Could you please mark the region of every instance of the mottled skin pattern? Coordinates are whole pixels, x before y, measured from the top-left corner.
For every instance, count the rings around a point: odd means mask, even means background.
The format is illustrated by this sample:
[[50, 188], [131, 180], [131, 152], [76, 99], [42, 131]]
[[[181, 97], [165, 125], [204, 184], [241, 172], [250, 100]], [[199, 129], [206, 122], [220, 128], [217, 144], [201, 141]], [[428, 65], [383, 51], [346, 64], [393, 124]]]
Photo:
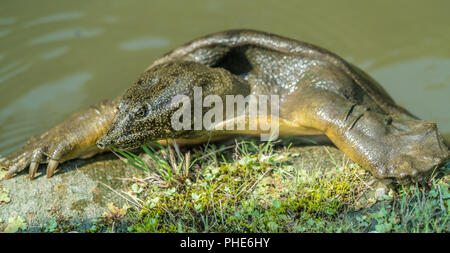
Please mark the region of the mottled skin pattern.
[[[196, 131], [182, 130], [175, 131], [171, 126], [171, 115], [181, 107], [172, 105], [171, 100], [177, 95], [187, 95], [190, 99], [190, 103], [194, 106], [194, 86], [202, 88], [202, 97], [209, 95], [219, 95], [224, 102], [225, 96], [241, 94], [245, 96], [250, 93], [250, 85], [244, 80], [234, 75], [222, 68], [210, 68], [200, 63], [185, 61], [173, 61], [158, 65], [143, 73], [136, 83], [125, 93], [118, 107], [118, 111], [107, 133], [97, 143], [99, 147], [103, 149], [112, 146], [128, 149], [139, 147], [143, 144], [160, 139], [172, 138], [179, 139], [180, 144], [186, 142], [183, 138], [196, 139], [202, 138], [207, 141], [213, 134], [216, 138], [218, 134], [204, 129]], [[191, 109], [192, 120], [195, 110]], [[191, 129], [194, 129], [193, 123]]]
[[[389, 183], [401, 183], [424, 180], [436, 168], [449, 160], [450, 153], [434, 123], [421, 120], [397, 105], [379, 84], [362, 71], [331, 52], [309, 44], [262, 32], [247, 30], [233, 30], [206, 36], [185, 44], [155, 61], [122, 97], [112, 100], [78, 113], [39, 137], [31, 138], [27, 145], [16, 153], [9, 155], [3, 165], [10, 168], [6, 178], [29, 166], [32, 179], [39, 164], [48, 162], [47, 177], [51, 177], [59, 163], [75, 158], [88, 157], [114, 146], [126, 149], [136, 147], [154, 140], [176, 139], [177, 143], [190, 144], [233, 137], [237, 134], [260, 134], [256, 131], [173, 131], [169, 119], [176, 109], [169, 101], [175, 94], [186, 94], [192, 99], [193, 86], [203, 87], [203, 97], [209, 94], [215, 94], [220, 96], [236, 94], [279, 94], [281, 99], [279, 119], [269, 116], [269, 120], [280, 120], [280, 136], [295, 135], [325, 135], [340, 149], [354, 161], [366, 168], [377, 178]], [[245, 121], [255, 120], [246, 118]]]

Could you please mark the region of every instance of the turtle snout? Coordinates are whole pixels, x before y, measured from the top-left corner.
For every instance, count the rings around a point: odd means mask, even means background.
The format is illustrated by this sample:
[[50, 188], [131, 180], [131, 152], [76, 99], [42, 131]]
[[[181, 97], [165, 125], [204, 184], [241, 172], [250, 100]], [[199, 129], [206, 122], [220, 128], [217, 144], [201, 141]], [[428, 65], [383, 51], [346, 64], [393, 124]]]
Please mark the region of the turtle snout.
[[97, 142], [96, 141], [97, 147], [102, 150], [103, 150], [110, 147], [111, 145], [112, 147], [113, 141], [111, 139], [106, 136], [101, 137]]

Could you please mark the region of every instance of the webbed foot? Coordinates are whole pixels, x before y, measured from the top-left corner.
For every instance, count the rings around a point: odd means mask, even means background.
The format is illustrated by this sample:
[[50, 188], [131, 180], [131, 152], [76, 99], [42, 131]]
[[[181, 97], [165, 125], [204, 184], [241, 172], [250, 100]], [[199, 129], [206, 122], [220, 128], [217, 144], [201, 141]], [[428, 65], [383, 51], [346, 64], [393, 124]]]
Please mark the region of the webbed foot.
[[389, 185], [407, 184], [411, 182], [426, 183], [432, 173], [450, 159], [450, 153], [447, 146], [439, 132], [435, 123], [422, 120], [418, 120], [396, 115], [385, 115], [378, 113], [368, 111], [361, 107], [357, 108], [355, 107], [353, 115], [349, 117], [349, 120], [331, 136], [342, 149], [347, 151], [347, 154], [360, 164], [367, 168], [374, 176]]
[[450, 153], [442, 137], [439, 133], [435, 123], [419, 120], [398, 120], [397, 122], [394, 120], [389, 128], [387, 136], [390, 142], [386, 142], [391, 148], [385, 157], [386, 164], [372, 171], [374, 175], [389, 184], [404, 184], [410, 182], [417, 182], [422, 183], [426, 182], [430, 175], [450, 160]]

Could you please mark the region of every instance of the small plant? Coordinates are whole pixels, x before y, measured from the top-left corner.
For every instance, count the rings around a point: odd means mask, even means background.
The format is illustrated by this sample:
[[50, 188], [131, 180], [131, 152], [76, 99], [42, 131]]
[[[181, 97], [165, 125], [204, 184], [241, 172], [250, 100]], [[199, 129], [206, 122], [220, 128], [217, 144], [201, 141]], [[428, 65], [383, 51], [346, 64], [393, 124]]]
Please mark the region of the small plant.
[[191, 148], [189, 152], [182, 155], [176, 143], [172, 146], [165, 146], [155, 143], [151, 146], [143, 146], [144, 154], [138, 156], [126, 151], [115, 150], [125, 162], [145, 172], [146, 180], [139, 179], [130, 186], [130, 191], [141, 204], [135, 213], [135, 219], [127, 230], [133, 232], [334, 232], [449, 232], [449, 205], [450, 204], [448, 177], [432, 180], [430, 190], [415, 186], [401, 190], [393, 196], [383, 195], [381, 200], [373, 197], [378, 186], [370, 174], [336, 149], [325, 147], [304, 147], [278, 146], [273, 142], [262, 143], [248, 140], [237, 142], [233, 145], [219, 146], [208, 144]]
[[[144, 172], [148, 175], [147, 180], [155, 182], [159, 186], [167, 188], [183, 184], [189, 175], [189, 170], [195, 162], [195, 160], [191, 162], [189, 151], [182, 155], [176, 142], [174, 140], [173, 149], [169, 143], [166, 147], [154, 141], [151, 145], [143, 145], [141, 146], [147, 156], [153, 161], [149, 161], [129, 151], [123, 150], [113, 147], [113, 151], [124, 161], [134, 167]], [[159, 152], [154, 149], [152, 145], [159, 148]]]
[[8, 222], [6, 227], [4, 231], [2, 232], [7, 233], [15, 233], [19, 231], [20, 230], [25, 230], [27, 227], [27, 225], [23, 217], [18, 216], [16, 217], [12, 217], [8, 219]]

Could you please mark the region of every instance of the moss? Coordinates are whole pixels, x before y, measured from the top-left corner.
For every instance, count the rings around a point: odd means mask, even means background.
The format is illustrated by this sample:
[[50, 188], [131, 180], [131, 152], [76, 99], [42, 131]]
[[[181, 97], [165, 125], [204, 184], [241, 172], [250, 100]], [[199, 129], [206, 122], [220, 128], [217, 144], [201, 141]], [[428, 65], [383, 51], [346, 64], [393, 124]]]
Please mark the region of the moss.
[[1, 183], [0, 185], [0, 206], [3, 203], [9, 203], [10, 201], [9, 195], [8, 195], [9, 193], [7, 189], [2, 189], [1, 187]]
[[[136, 214], [137, 219], [128, 230], [134, 232], [306, 232], [329, 232], [358, 231], [356, 227], [343, 222], [355, 222], [344, 218], [348, 213], [356, 211], [361, 205], [361, 199], [369, 191], [371, 176], [361, 168], [333, 148], [322, 147], [306, 148], [276, 147], [272, 144], [258, 143], [249, 141], [239, 143], [234, 146], [219, 146], [209, 145], [193, 151], [192, 158], [196, 160], [195, 165], [190, 168], [184, 182], [174, 185], [163, 187], [141, 181], [130, 194], [142, 200], [143, 206]], [[323, 167], [323, 162], [319, 161], [314, 169], [299, 162], [299, 152], [316, 152], [321, 149], [319, 157], [328, 159], [328, 165]], [[158, 173], [149, 167], [147, 178], [155, 178]], [[166, 151], [162, 150], [157, 155], [163, 158]], [[305, 161], [309, 166], [312, 161]], [[370, 205], [374, 203], [366, 201]]]
[[[252, 141], [243, 141], [229, 146], [204, 145], [184, 150], [177, 147], [169, 148], [160, 146], [158, 150], [148, 149], [143, 155], [137, 156], [130, 153], [124, 162], [143, 165], [141, 176], [133, 178], [128, 192], [124, 193], [131, 206], [118, 207], [112, 204], [107, 205], [108, 211], [85, 227], [78, 224], [70, 217], [62, 217], [57, 210], [52, 210], [54, 218], [40, 228], [44, 232], [151, 232], [327, 232], [449, 232], [449, 208], [450, 204], [449, 181], [450, 162], [433, 177], [428, 187], [413, 185], [390, 191], [378, 182], [365, 170], [349, 160], [344, 154], [335, 148], [327, 146], [290, 146]], [[85, 203], [81, 201], [72, 207], [82, 210]], [[0, 222], [0, 232], [8, 225]]]
[[8, 219], [8, 222], [3, 232], [6, 233], [15, 233], [21, 230], [25, 230], [27, 227], [27, 225], [23, 217], [18, 216], [16, 217], [12, 217]]
[[[331, 147], [282, 147], [271, 144], [245, 141], [229, 146], [219, 146], [209, 145], [197, 148], [191, 156], [196, 161], [189, 169], [184, 181], [164, 187], [143, 181], [140, 182], [139, 188], [135, 187], [134, 194], [136, 198], [142, 199], [143, 206], [136, 214], [136, 218], [128, 230], [132, 232], [368, 232], [372, 231], [385, 232], [448, 232], [449, 202], [447, 178], [433, 179], [430, 190], [417, 186], [401, 189], [389, 195], [382, 194], [381, 200], [376, 201], [375, 191], [381, 186], [367, 172], [352, 162], [339, 151]], [[157, 154], [153, 154], [169, 160], [164, 149]], [[149, 167], [149, 178], [155, 178], [154, 171]]]

